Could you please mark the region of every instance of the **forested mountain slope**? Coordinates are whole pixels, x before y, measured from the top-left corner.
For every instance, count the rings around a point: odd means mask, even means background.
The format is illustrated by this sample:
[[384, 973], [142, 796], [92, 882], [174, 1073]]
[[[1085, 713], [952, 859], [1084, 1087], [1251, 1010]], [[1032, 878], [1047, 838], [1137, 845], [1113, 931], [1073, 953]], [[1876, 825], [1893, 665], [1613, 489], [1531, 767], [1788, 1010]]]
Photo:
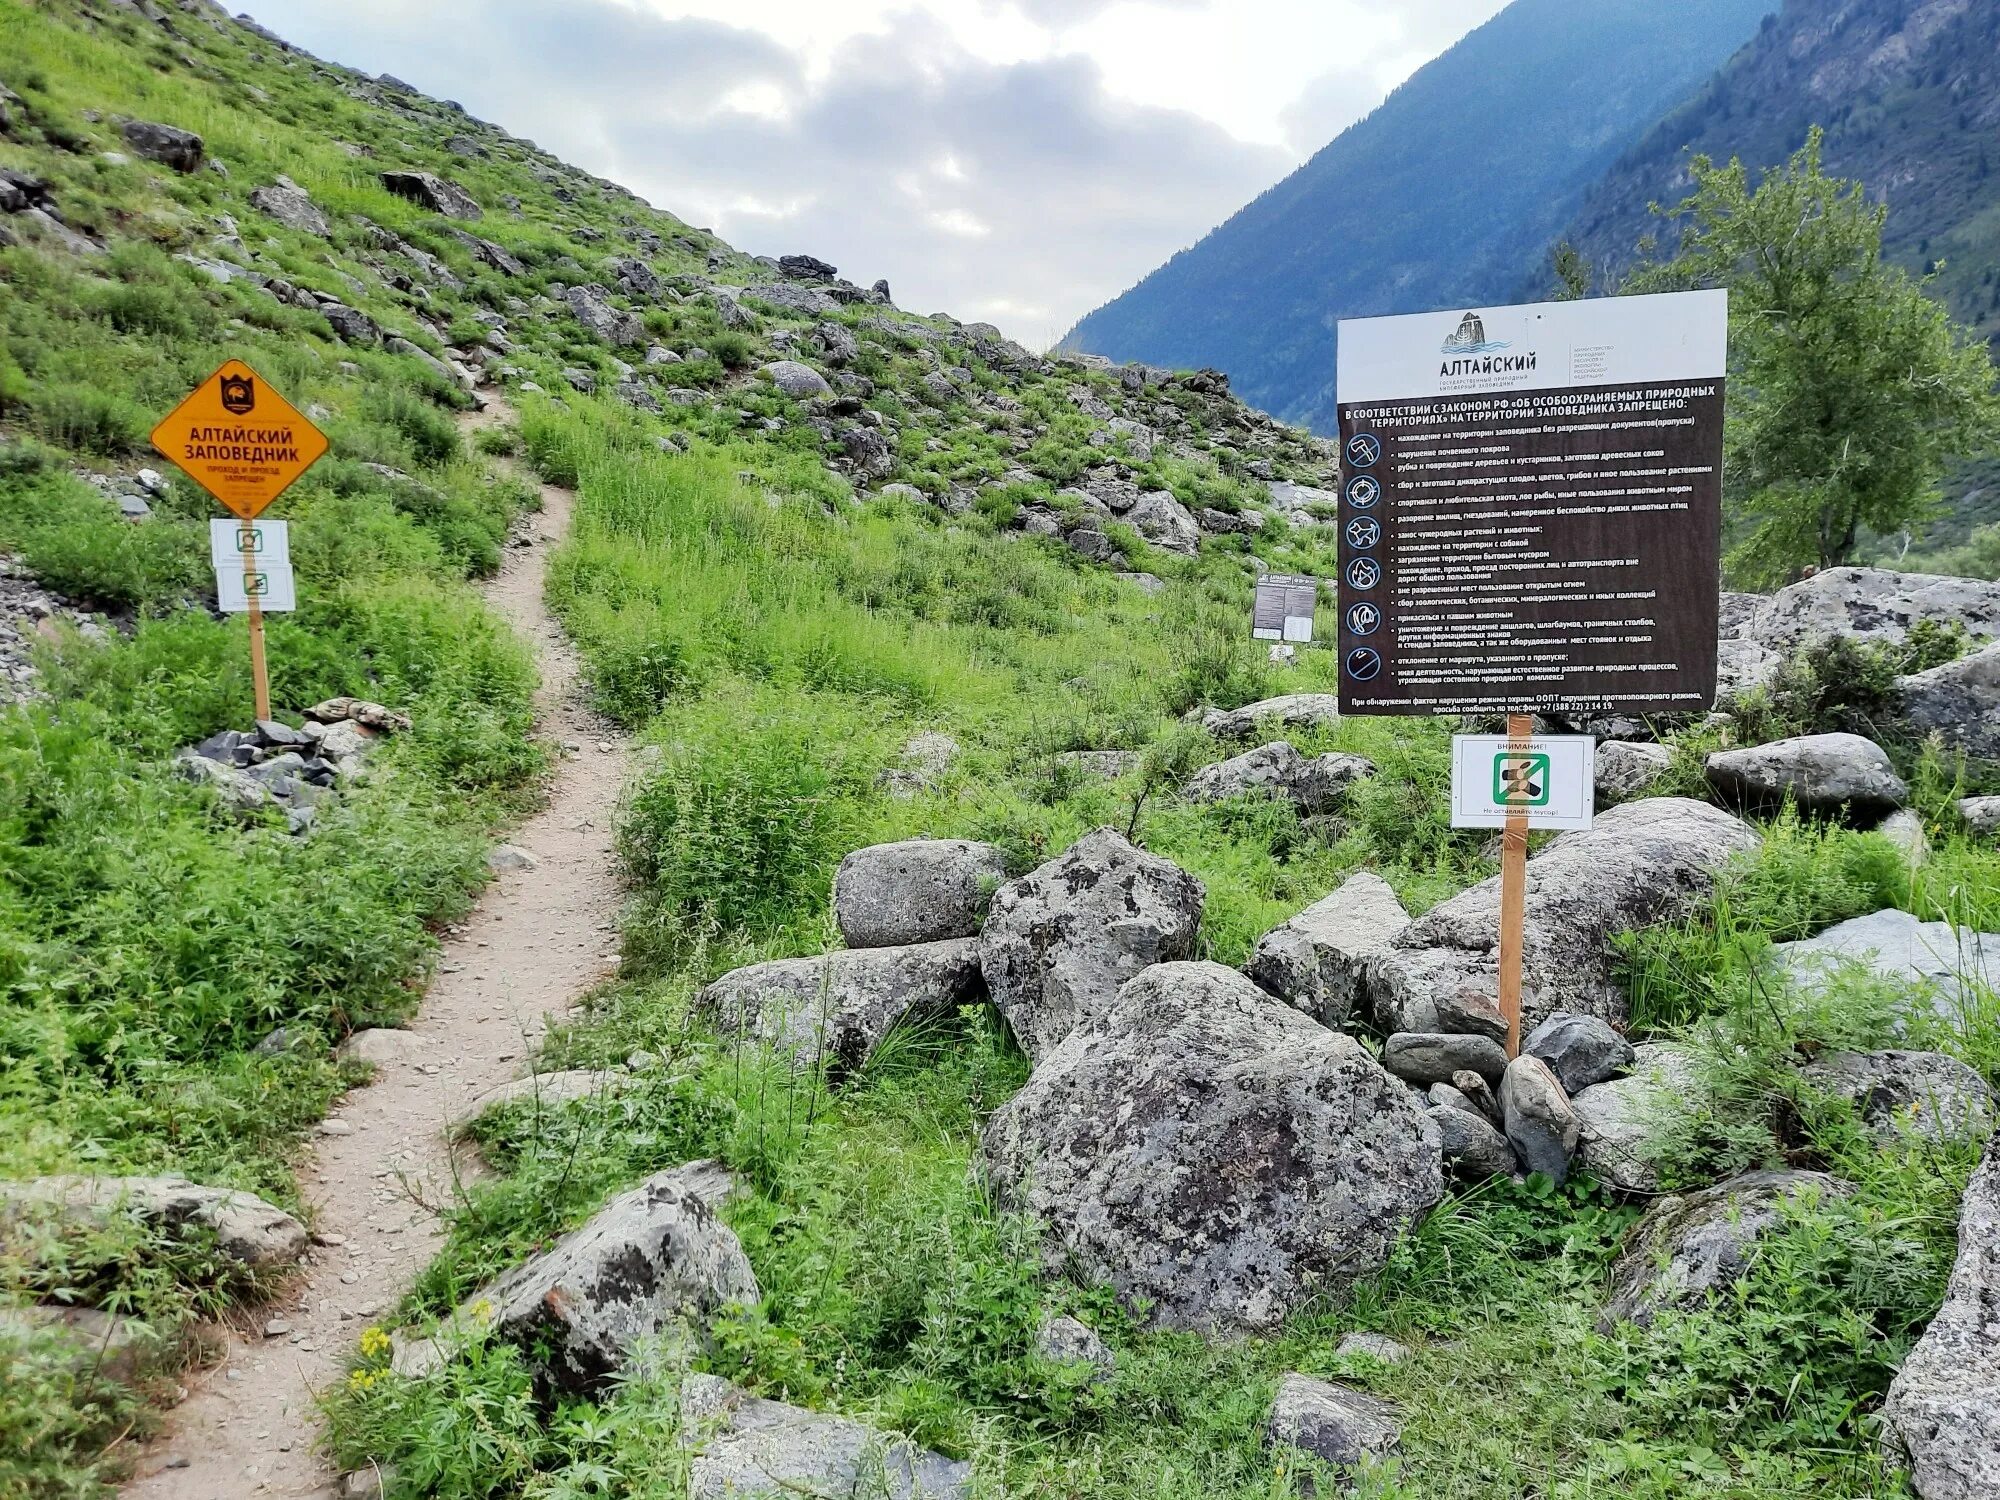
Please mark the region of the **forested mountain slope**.
[[1397, 88], [1381, 106], [1221, 226], [1077, 325], [1064, 347], [1175, 366], [1212, 365], [1227, 372], [1246, 401], [1288, 420], [1331, 431], [1336, 320], [1503, 300], [1516, 288], [1522, 262], [1538, 258], [1603, 169], [1752, 35], [1770, 0], [1607, 0], [1582, 7], [1563, 0], [1518, 0]]

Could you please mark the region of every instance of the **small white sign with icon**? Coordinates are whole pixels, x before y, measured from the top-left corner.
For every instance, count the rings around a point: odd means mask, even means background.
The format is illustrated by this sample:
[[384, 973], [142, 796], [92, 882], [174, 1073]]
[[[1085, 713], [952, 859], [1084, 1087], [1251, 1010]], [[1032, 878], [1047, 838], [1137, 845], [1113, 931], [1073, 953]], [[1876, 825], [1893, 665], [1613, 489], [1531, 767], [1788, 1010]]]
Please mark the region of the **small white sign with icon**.
[[215, 568], [219, 609], [226, 613], [247, 613], [253, 600], [263, 612], [287, 612], [296, 611], [296, 587], [290, 560], [287, 523], [280, 520], [211, 519], [211, 557]]
[[1460, 828], [1503, 828], [1511, 812], [1525, 813], [1529, 829], [1573, 830], [1590, 828], [1593, 819], [1595, 740], [1590, 736], [1536, 736], [1517, 742], [1504, 735], [1460, 735], [1453, 738], [1452, 826]]

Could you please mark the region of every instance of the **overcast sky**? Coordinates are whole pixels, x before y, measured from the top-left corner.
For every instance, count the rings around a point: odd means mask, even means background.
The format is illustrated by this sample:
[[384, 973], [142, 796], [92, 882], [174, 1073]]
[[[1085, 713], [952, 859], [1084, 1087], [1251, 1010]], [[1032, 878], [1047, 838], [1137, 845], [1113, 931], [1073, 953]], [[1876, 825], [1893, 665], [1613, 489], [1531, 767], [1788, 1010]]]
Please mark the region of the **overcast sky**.
[[753, 253], [813, 252], [862, 285], [886, 276], [901, 306], [990, 321], [1038, 348], [1282, 177], [1429, 59], [1503, 7], [1507, 0], [246, 0], [257, 19], [321, 57], [398, 77], [467, 108]]

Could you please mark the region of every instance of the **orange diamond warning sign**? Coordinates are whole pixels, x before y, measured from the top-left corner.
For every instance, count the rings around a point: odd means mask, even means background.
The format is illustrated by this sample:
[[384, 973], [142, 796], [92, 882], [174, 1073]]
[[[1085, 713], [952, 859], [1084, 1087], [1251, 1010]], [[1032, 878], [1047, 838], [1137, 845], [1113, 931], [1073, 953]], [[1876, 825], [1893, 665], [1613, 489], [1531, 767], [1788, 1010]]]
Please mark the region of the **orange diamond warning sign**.
[[253, 519], [329, 449], [325, 435], [244, 363], [232, 359], [221, 366], [155, 428], [150, 436], [155, 448], [209, 492], [224, 507], [243, 519]]

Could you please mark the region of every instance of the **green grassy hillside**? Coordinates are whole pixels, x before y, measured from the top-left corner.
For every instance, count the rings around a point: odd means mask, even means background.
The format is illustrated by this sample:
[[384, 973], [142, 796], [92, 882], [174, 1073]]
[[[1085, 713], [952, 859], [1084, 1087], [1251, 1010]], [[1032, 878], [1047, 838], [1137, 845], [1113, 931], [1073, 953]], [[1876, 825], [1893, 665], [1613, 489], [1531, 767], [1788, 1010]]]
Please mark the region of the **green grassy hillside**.
[[[1637, 1034], [1685, 1037], [1714, 1085], [1663, 1145], [1670, 1186], [1782, 1161], [1848, 1176], [1855, 1196], [1799, 1211], [1731, 1298], [1644, 1329], [1596, 1330], [1612, 1257], [1639, 1207], [1584, 1179], [1458, 1188], [1357, 1295], [1241, 1343], [1149, 1331], [1103, 1287], [1041, 1274], [1027, 1225], [988, 1204], [973, 1172], [979, 1129], [1028, 1068], [989, 1008], [900, 1034], [837, 1093], [714, 1031], [688, 1004], [694, 988], [739, 963], [829, 947], [832, 870], [857, 845], [920, 833], [991, 839], [1020, 873], [1109, 822], [1203, 879], [1199, 953], [1226, 963], [1354, 870], [1376, 870], [1421, 911], [1494, 869], [1486, 836], [1448, 828], [1449, 724], [1355, 719], [1295, 739], [1302, 751], [1357, 750], [1379, 766], [1330, 819], [1257, 798], [1201, 805], [1174, 794], [1192, 768], [1228, 755], [1184, 714], [1333, 683], [1324, 652], [1278, 669], [1245, 629], [1255, 569], [1329, 570], [1331, 533], [1285, 519], [1268, 485], [1328, 479], [1323, 445], [1257, 418], [1202, 376], [1035, 358], [983, 328], [915, 317], [820, 275], [795, 280], [449, 106], [297, 53], [196, 0], [168, 9], [0, 0], [0, 169], [32, 179], [60, 222], [8, 212], [0, 275], [0, 551], [104, 622], [39, 646], [41, 697], [0, 710], [0, 1179], [63, 1171], [175, 1170], [298, 1205], [298, 1144], [342, 1084], [331, 1044], [417, 1004], [437, 928], [465, 906], [489, 831], [534, 795], [530, 658], [477, 593], [531, 492], [491, 462], [502, 454], [578, 496], [574, 531], [552, 560], [548, 595], [582, 650], [594, 703], [640, 738], [639, 771], [616, 815], [629, 902], [620, 975], [547, 1040], [538, 1067], [609, 1066], [651, 1053], [620, 1092], [482, 1122], [491, 1176], [449, 1209], [447, 1245], [404, 1302], [357, 1336], [352, 1377], [329, 1397], [335, 1457], [389, 1468], [393, 1497], [680, 1497], [687, 1486], [674, 1380], [638, 1374], [596, 1400], [540, 1405], [518, 1352], [479, 1347], [427, 1380], [392, 1373], [385, 1329], [427, 1321], [649, 1171], [712, 1155], [747, 1186], [727, 1208], [765, 1299], [724, 1319], [701, 1364], [761, 1393], [867, 1418], [976, 1463], [978, 1496], [1280, 1497], [1301, 1477], [1260, 1432], [1280, 1372], [1335, 1374], [1404, 1403], [1403, 1455], [1360, 1481], [1384, 1497], [1872, 1497], [1895, 1492], [1878, 1464], [1876, 1415], [1889, 1375], [1942, 1296], [1969, 1146], [1880, 1148], [1848, 1116], [1801, 1099], [1794, 1062], [1831, 1046], [1887, 1044], [1895, 999], [1864, 983], [1805, 998], [1761, 982], [1764, 945], [1885, 904], [2000, 930], [2000, 855], [1968, 838], [1952, 806], [1974, 776], [1920, 745], [1895, 743], [1936, 852], [1914, 871], [1882, 835], [1781, 817], [1710, 908], [1629, 948]], [[272, 628], [279, 716], [340, 692], [376, 697], [415, 722], [304, 839], [271, 818], [243, 827], [172, 768], [175, 748], [249, 718], [242, 624], [213, 615], [203, 542], [211, 506], [178, 476], [136, 523], [97, 490], [146, 466], [148, 424], [227, 353], [244, 358], [327, 427], [335, 449], [273, 512], [294, 522], [302, 608]], [[0, 1496], [104, 1495], [156, 1408], [43, 1339], [0, 1336]], [[0, 1300], [109, 1303], [178, 1338], [190, 1317], [255, 1293], [184, 1247], [108, 1234], [8, 1242]], [[1851, 723], [1895, 662], [1866, 653], [1796, 667], [1740, 724], [1756, 738]], [[1209, 527], [1192, 556], [1153, 546], [1074, 487], [1166, 489]], [[1118, 1353], [1103, 1385], [1035, 1355], [1035, 1328], [1049, 1311], [1082, 1313]], [[478, 220], [448, 218], [384, 190], [381, 171], [429, 170], [481, 204]], [[205, 163], [189, 173], [135, 154], [124, 117], [199, 131]], [[1920, 1023], [1901, 1042], [1946, 1046], [2000, 1077], [2000, 1047], [1985, 999], [1966, 1032]], [[517, 419], [462, 443], [463, 367], [502, 391]], [[799, 402], [756, 372], [789, 353], [827, 374], [827, 399]], [[1667, 790], [1697, 795], [1714, 728], [1680, 732]], [[1415, 1352], [1402, 1366], [1336, 1352], [1352, 1330], [1392, 1333]], [[1137, 750], [1138, 768], [1101, 782], [1060, 758], [1073, 749]], [[284, 175], [325, 218], [308, 223], [269, 191]], [[911, 746], [958, 747], [926, 768]]]

